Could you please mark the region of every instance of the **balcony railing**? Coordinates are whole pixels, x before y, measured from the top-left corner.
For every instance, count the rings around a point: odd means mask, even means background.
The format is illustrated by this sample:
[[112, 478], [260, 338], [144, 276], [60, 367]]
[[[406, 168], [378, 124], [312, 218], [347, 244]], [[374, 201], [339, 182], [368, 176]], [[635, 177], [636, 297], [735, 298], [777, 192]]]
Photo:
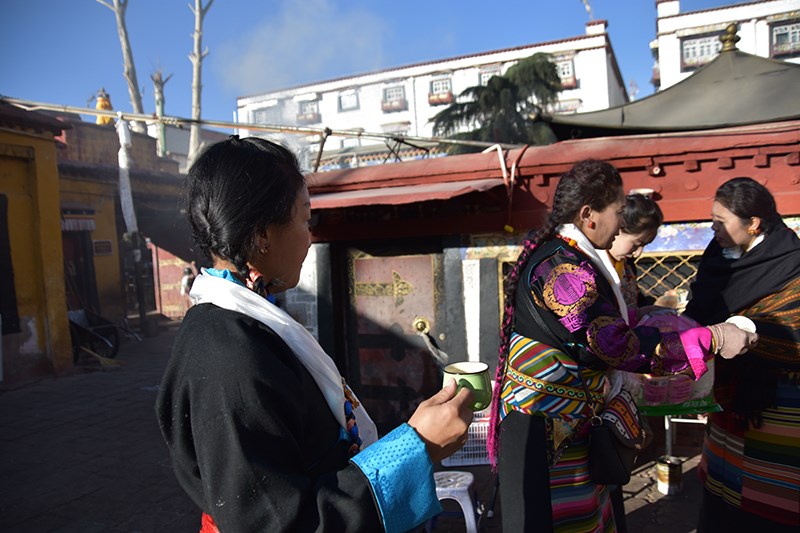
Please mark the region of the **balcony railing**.
[[789, 42], [785, 43], [780, 43], [782, 44], [773, 43], [772, 48], [772, 56], [775, 57], [788, 56], [800, 54], [800, 42]]
[[577, 80], [575, 76], [571, 76], [567, 77], [561, 77], [561, 85], [562, 89], [573, 89], [577, 88]]
[[408, 109], [408, 104], [407, 100], [403, 98], [403, 99], [386, 100], [382, 101], [381, 106], [383, 112], [391, 112], [404, 111]]
[[454, 99], [452, 91], [446, 91], [448, 92], [436, 93], [429, 93], [428, 98], [429, 105], [435, 106], [440, 105], [451, 104]]

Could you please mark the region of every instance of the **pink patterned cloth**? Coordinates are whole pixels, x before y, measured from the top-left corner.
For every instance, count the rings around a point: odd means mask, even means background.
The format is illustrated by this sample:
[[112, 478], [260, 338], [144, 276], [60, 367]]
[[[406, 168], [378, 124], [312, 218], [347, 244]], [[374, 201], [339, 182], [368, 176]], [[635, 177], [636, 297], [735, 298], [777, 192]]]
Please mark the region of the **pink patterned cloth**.
[[[648, 316], [639, 322], [637, 326], [657, 327], [662, 334], [664, 344], [669, 344], [670, 340], [679, 342], [686, 357], [674, 360], [670, 356], [673, 350], [667, 350], [663, 364], [665, 370], [676, 372], [681, 370], [680, 366], [685, 366], [687, 359], [696, 380], [706, 373], [708, 369], [705, 362], [713, 357], [711, 351], [712, 335], [710, 330], [690, 318], [666, 313]], [[677, 339], [672, 336], [677, 334]]]

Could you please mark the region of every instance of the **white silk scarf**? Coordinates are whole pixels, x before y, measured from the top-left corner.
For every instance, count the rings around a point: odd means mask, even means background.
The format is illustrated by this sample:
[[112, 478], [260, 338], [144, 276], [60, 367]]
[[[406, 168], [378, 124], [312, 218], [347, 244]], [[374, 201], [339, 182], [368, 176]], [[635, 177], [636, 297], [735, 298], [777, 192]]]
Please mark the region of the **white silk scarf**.
[[[343, 429], [347, 430], [344, 409], [345, 398], [342, 378], [334, 362], [310, 333], [283, 310], [247, 288], [225, 279], [208, 274], [203, 270], [195, 280], [190, 293], [193, 303], [210, 303], [224, 309], [244, 314], [266, 325], [284, 340], [298, 359], [309, 372], [319, 387], [332, 413]], [[378, 440], [377, 428], [360, 401], [354, 411], [363, 449]]]

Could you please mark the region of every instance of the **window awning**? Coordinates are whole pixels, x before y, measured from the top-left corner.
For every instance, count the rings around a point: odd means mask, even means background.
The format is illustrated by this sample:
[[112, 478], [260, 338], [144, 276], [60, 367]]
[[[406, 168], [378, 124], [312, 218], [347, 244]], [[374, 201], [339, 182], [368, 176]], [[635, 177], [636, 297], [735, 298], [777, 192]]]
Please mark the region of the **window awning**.
[[61, 227], [62, 231], [95, 231], [96, 225], [94, 217], [95, 213], [95, 209], [90, 205], [72, 202], [65, 202], [61, 204]]
[[311, 195], [311, 209], [328, 209], [372, 205], [396, 205], [435, 200], [444, 200], [474, 192], [482, 192], [503, 185], [503, 178], [490, 178], [477, 180], [419, 184], [393, 187], [373, 188]]

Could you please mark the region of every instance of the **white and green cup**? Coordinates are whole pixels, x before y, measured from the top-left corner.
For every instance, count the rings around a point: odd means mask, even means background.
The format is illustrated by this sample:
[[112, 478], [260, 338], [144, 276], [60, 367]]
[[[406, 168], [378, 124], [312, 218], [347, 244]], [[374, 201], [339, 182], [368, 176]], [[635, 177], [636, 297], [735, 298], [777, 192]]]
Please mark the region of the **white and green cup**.
[[469, 361], [463, 361], [450, 364], [445, 367], [443, 371], [443, 386], [446, 386], [450, 380], [455, 380], [458, 388], [457, 393], [462, 388], [469, 388], [473, 396], [473, 403], [471, 407], [473, 411], [479, 411], [488, 407], [491, 402], [492, 388], [489, 373], [489, 367], [486, 363]]

